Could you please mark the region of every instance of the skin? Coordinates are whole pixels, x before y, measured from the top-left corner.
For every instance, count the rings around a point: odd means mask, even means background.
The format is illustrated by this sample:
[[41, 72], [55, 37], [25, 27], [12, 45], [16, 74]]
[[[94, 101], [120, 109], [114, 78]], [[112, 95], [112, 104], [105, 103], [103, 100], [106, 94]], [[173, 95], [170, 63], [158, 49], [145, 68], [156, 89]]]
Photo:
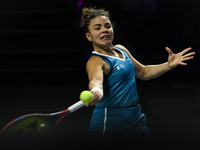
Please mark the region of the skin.
[[[118, 44], [114, 46], [120, 48], [123, 50], [128, 54], [133, 63], [135, 67], [135, 76], [140, 79], [143, 80], [149, 80], [157, 77], [170, 70], [178, 65], [187, 65], [187, 63], [183, 62], [194, 58], [195, 52], [192, 52], [188, 53], [191, 49], [190, 47], [185, 49], [179, 53], [175, 54], [167, 47], [165, 48], [168, 53], [168, 61], [164, 63], [156, 65], [144, 65], [137, 61], [124, 46]], [[102, 54], [120, 58], [124, 58], [120, 52], [114, 50], [112, 42], [114, 38], [114, 33], [113, 28], [111, 22], [108, 18], [104, 16], [100, 16], [90, 20], [90, 23], [88, 28], [89, 32], [85, 34], [87, 39], [92, 42], [94, 50], [95, 51]], [[99, 87], [103, 92], [103, 77], [109, 72], [110, 68], [108, 64], [101, 57], [97, 56], [92, 56], [89, 60], [86, 65], [86, 70], [88, 74], [89, 80], [89, 90], [91, 90], [95, 87]], [[99, 92], [93, 92], [93, 97], [91, 102], [85, 105], [87, 106], [94, 105], [100, 102], [101, 98], [102, 98]], [[108, 36], [105, 38], [101, 38], [105, 36]]]

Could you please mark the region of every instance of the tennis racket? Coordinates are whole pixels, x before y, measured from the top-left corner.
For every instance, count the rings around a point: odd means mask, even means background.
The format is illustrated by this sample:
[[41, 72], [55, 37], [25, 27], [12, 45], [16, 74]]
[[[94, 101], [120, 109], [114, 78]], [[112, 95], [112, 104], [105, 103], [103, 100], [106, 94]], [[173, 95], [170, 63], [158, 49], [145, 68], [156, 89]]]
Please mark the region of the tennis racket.
[[37, 113], [27, 114], [19, 117], [11, 121], [6, 125], [4, 126], [0, 132], [0, 136], [10, 136], [10, 135], [19, 137], [30, 136], [45, 136], [49, 135], [58, 123], [66, 116], [74, 112], [84, 106], [86, 104], [81, 100], [76, 103], [72, 105], [66, 109], [58, 112], [52, 113]]

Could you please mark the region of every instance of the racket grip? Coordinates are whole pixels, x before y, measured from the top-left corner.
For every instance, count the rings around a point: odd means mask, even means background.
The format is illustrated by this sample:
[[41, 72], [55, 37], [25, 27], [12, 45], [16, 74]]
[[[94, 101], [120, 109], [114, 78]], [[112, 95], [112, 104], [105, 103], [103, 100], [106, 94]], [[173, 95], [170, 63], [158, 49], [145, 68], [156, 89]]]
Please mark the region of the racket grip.
[[69, 108], [68, 106], [68, 110], [71, 114], [72, 113], [84, 106], [85, 106], [85, 103], [80, 100], [81, 101], [79, 101], [71, 106]]

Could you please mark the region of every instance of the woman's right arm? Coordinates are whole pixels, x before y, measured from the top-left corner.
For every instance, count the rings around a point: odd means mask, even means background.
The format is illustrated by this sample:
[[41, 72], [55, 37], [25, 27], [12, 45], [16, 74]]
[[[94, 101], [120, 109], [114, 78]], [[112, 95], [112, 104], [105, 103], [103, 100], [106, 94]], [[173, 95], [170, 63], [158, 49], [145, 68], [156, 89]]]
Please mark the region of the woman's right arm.
[[[86, 69], [88, 76], [89, 81], [89, 85], [88, 86], [90, 91], [95, 88], [98, 88], [102, 90], [103, 92], [103, 70], [105, 63], [101, 57], [97, 56], [92, 56], [89, 60], [86, 65]], [[93, 98], [91, 102], [85, 105], [87, 106], [91, 105], [91, 106], [96, 104], [100, 101], [102, 97], [101, 92], [100, 94], [97, 90], [97, 92], [92, 92], [93, 94]]]

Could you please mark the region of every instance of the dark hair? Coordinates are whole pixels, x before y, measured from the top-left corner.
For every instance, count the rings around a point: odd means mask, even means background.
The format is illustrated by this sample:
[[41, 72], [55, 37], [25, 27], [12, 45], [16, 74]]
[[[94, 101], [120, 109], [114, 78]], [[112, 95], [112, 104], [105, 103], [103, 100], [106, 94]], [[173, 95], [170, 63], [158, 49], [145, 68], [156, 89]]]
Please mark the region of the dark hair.
[[[104, 16], [109, 18], [110, 21], [111, 19], [109, 12], [104, 9], [105, 8], [97, 9], [94, 7], [88, 7], [90, 8], [84, 7], [82, 10], [82, 14], [81, 19], [80, 26], [84, 28], [85, 30], [85, 32], [89, 32], [88, 25], [89, 27], [90, 21], [90, 20], [98, 16], [101, 17], [99, 16]], [[113, 26], [115, 25], [111, 22]]]

